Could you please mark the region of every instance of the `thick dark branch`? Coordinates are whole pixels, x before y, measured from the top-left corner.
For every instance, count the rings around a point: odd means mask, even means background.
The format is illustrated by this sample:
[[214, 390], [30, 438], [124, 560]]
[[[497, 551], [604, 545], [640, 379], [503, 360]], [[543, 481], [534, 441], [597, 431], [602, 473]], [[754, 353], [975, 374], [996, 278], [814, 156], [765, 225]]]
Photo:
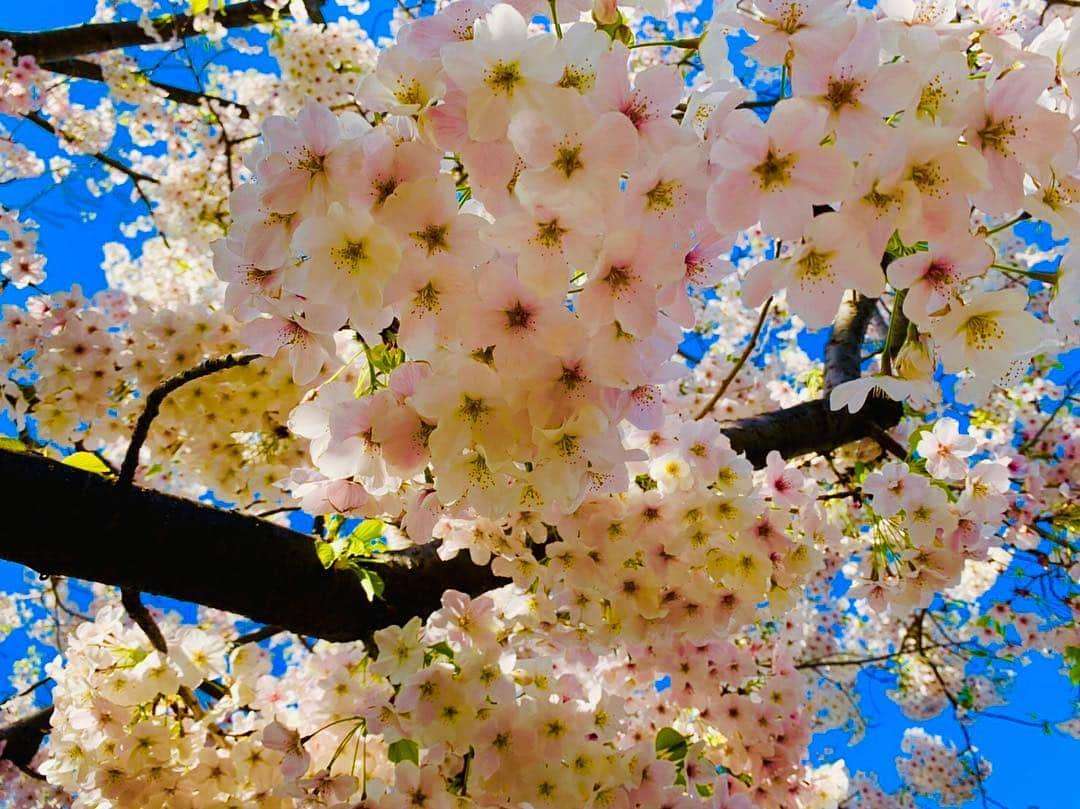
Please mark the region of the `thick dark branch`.
[[[0, 757], [11, 762], [24, 771], [28, 771], [29, 766], [44, 737], [49, 731], [53, 708], [50, 706], [39, 710], [21, 719], [0, 728], [0, 742], [4, 745]], [[39, 776], [30, 771], [31, 775]]]
[[846, 298], [839, 313], [826, 348], [825, 371], [825, 392], [822, 398], [765, 414], [722, 423], [722, 429], [736, 451], [745, 453], [754, 466], [762, 467], [769, 452], [776, 449], [785, 459], [811, 453], [823, 454], [845, 444], [873, 436], [897, 424], [904, 413], [901, 404], [886, 398], [873, 396], [856, 415], [844, 410], [832, 412], [828, 400], [830, 391], [839, 384], [860, 377], [861, 346], [877, 300], [860, 296], [856, 301]]
[[311, 537], [258, 519], [150, 490], [118, 486], [112, 481], [36, 455], [0, 450], [0, 479], [8, 509], [39, 513], [57, 513], [58, 508], [79, 518], [64, 530], [0, 532], [0, 558], [24, 564], [39, 572], [101, 582], [214, 607], [301, 634], [339, 641], [362, 639], [390, 624], [403, 624], [414, 616], [425, 617], [439, 607], [444, 590], [452, 588], [475, 596], [505, 583], [487, 568], [474, 565], [466, 553], [446, 562], [438, 559], [433, 544], [387, 556], [386, 563], [374, 566], [386, 585], [386, 599], [369, 602], [357, 576], [346, 570], [325, 570], [317, 558]]
[[325, 19], [321, 9], [322, 4], [322, 0], [303, 0], [303, 4], [312, 22], [318, 24], [325, 24]]
[[[236, 108], [242, 118], [248, 118], [250, 113], [246, 106], [238, 102], [165, 83], [147, 80], [150, 85], [165, 92], [167, 98], [178, 103], [200, 107], [207, 103], [211, 102]], [[51, 71], [73, 77], [101, 82], [105, 81], [104, 71], [100, 65], [85, 60], [75, 59], [64, 59], [51, 62], [45, 66]]]
[[[83, 55], [127, 47], [159, 44], [157, 39], [141, 27], [137, 21], [94, 23], [44, 31], [25, 33], [0, 31], [0, 40], [9, 39], [16, 53], [33, 55], [41, 64]], [[264, 0], [249, 0], [226, 6], [222, 12], [215, 15], [215, 20], [227, 28], [247, 27], [271, 17], [275, 12]], [[195, 18], [190, 15], [164, 15], [153, 20], [151, 24], [164, 42], [201, 35], [195, 27]]]

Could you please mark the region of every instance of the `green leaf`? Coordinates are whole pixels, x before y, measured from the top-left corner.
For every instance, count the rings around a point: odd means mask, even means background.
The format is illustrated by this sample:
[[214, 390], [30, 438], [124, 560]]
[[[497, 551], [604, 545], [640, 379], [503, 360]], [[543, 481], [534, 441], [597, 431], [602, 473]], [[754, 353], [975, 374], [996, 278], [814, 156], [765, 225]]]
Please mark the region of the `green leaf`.
[[441, 655], [452, 661], [454, 660], [454, 652], [453, 650], [446, 641], [441, 641], [429, 647], [430, 652], [434, 654]]
[[385, 589], [385, 584], [379, 575], [373, 571], [365, 568], [355, 567], [354, 569], [360, 580], [361, 586], [370, 601], [374, 601], [377, 598], [381, 598]]
[[967, 709], [971, 709], [974, 702], [972, 690], [966, 685], [957, 695], [956, 700], [962, 706]]
[[644, 473], [639, 475], [635, 479], [635, 483], [644, 491], [649, 491], [657, 488], [658, 485], [656, 481], [647, 474]]
[[329, 569], [334, 563], [337, 558], [337, 554], [332, 544], [324, 541], [316, 541], [315, 549], [318, 557], [324, 568]]
[[209, 6], [209, 0], [190, 0], [189, 5], [189, 13], [194, 16], [205, 12]]
[[1068, 667], [1068, 675], [1070, 682], [1073, 686], [1080, 686], [1080, 647], [1072, 646], [1067, 646], [1064, 655], [1064, 659]]
[[69, 466], [85, 471], [100, 475], [106, 476], [111, 475], [111, 471], [107, 465], [94, 453], [82, 451], [83, 452], [77, 452], [63, 459], [62, 463]]
[[366, 519], [349, 534], [348, 554], [353, 555], [370, 555], [375, 551], [374, 542], [383, 536], [385, 526], [382, 521], [375, 519]]
[[686, 738], [672, 727], [665, 727], [658, 731], [655, 742], [655, 748], [657, 756], [662, 759], [674, 761], [681, 761], [685, 758], [688, 747]]
[[11, 452], [22, 453], [27, 451], [25, 446], [18, 439], [6, 436], [0, 436], [0, 450], [6, 450]]
[[419, 765], [419, 748], [417, 742], [410, 739], [402, 739], [392, 743], [388, 747], [388, 758], [393, 763], [397, 763], [408, 760]]

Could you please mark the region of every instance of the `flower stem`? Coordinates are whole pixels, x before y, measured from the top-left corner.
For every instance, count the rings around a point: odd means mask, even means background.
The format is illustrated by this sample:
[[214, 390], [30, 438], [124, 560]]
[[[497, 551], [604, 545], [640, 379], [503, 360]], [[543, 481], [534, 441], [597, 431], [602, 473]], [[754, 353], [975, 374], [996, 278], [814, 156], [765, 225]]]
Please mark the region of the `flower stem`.
[[667, 40], [661, 40], [640, 42], [630, 45], [630, 49], [634, 49], [648, 47], [675, 47], [690, 50], [696, 50], [700, 47], [701, 37], [689, 38]]
[[881, 360], [882, 374], [892, 376], [892, 359], [906, 338], [907, 334], [907, 329], [900, 330], [899, 325], [900, 319], [905, 319], [902, 313], [902, 307], [908, 290], [904, 289], [897, 292], [893, 302], [892, 311]]
[[557, 0], [549, 0], [549, 5], [551, 13], [551, 19], [557, 38], [561, 40], [563, 37], [563, 32], [559, 20], [557, 10]]
[[1030, 214], [1026, 212], [1023, 212], [1010, 220], [987, 230], [985, 235], [992, 235], [1008, 228], [1020, 222], [1031, 218]]
[[1012, 266], [995, 263], [990, 267], [1001, 271], [1016, 274], [1051, 285], [1055, 284], [1058, 278], [1058, 273], [1054, 272], [1050, 273], [1026, 270]]

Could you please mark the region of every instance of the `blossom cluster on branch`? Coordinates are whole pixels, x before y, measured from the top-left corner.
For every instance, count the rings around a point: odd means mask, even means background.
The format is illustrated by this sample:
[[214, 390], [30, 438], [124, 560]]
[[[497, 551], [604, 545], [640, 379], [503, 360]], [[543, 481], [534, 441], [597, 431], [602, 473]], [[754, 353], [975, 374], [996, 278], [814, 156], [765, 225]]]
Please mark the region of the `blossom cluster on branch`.
[[[325, 567], [355, 572], [371, 599], [409, 601], [378, 575], [388, 555], [431, 550], [444, 562], [462, 553], [509, 583], [484, 595], [446, 580], [440, 609], [351, 644], [318, 643], [274, 629], [245, 636], [238, 618], [202, 609], [195, 623], [98, 586], [87, 604], [54, 575], [1, 602], [3, 621], [61, 652], [50, 664], [27, 657], [5, 718], [33, 718], [35, 675], [53, 690], [48, 744], [0, 769], [19, 807], [562, 807], [762, 809], [911, 808], [921, 796], [952, 806], [985, 796], [992, 767], [969, 736], [970, 718], [1006, 702], [1018, 660], [1053, 655], [1080, 680], [1077, 382], [1050, 382], [1055, 360], [1080, 343], [1080, 268], [1066, 243], [1080, 226], [1074, 19], [1070, 5], [881, 1], [873, 11], [839, 0], [713, 4], [707, 24], [687, 4], [463, 0], [394, 10], [393, 41], [378, 49], [354, 19], [312, 23], [299, 0], [251, 4], [256, 33], [229, 36], [215, 2], [169, 23], [145, 0], [141, 27], [165, 50], [169, 24], [277, 61], [274, 73], [203, 64], [179, 47], [199, 89], [158, 81], [140, 54], [109, 51], [41, 61], [0, 47], [0, 113], [51, 134], [61, 152], [48, 161], [58, 183], [81, 177], [95, 196], [129, 184], [136, 212], [104, 253], [107, 291], [44, 292], [45, 260], [32, 219], [3, 208], [3, 285], [36, 292], [0, 318], [0, 406], [34, 454], [71, 450], [117, 482], [213, 498], [253, 516], [311, 515], [313, 552]], [[857, 676], [870, 667], [889, 673], [891, 699], [916, 723], [951, 711], [963, 744], [910, 727], [896, 762], [903, 786], [892, 794], [842, 762], [809, 763], [812, 736], [841, 727], [858, 739], [866, 729]], [[859, 441], [798, 458], [764, 445], [740, 453], [730, 431], [817, 402], [850, 422]], [[0, 139], [1, 177], [37, 177], [46, 164], [6, 131]], [[903, 404], [903, 419], [879, 425], [868, 413], [880, 396]], [[1061, 242], [1043, 252], [1016, 228], [1030, 218]], [[801, 339], [835, 323], [824, 367]], [[93, 105], [74, 102], [75, 79], [105, 85]], [[1046, 733], [1080, 735], [1079, 721], [1056, 717]], [[738, 31], [754, 41], [739, 54], [729, 51]]]

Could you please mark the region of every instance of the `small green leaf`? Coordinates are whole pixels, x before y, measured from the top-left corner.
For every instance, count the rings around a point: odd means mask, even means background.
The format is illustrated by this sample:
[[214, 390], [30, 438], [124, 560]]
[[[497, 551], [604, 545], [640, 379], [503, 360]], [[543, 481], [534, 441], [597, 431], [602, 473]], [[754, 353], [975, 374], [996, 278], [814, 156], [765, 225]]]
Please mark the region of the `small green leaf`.
[[923, 434], [932, 432], [932, 425], [923, 424], [913, 431], [909, 438], [908, 442], [909, 456], [914, 456], [916, 449], [922, 438]]
[[0, 436], [0, 450], [4, 450], [12, 452], [21, 453], [26, 452], [26, 447], [18, 439], [6, 436]]
[[360, 581], [361, 586], [370, 601], [374, 601], [377, 598], [381, 598], [385, 589], [385, 584], [379, 575], [373, 571], [365, 568], [355, 567], [354, 569]]
[[973, 694], [971, 690], [967, 685], [956, 695], [956, 701], [962, 706], [967, 709], [971, 709], [974, 703]]
[[393, 763], [397, 763], [408, 760], [419, 765], [419, 748], [417, 742], [410, 739], [401, 739], [388, 745], [388, 758]]
[[69, 466], [85, 471], [104, 476], [110, 475], [111, 471], [105, 463], [94, 453], [82, 451], [83, 452], [77, 452], [63, 459], [62, 463]]
[[453, 650], [446, 641], [441, 641], [429, 647], [430, 652], [434, 654], [441, 655], [452, 661], [454, 660], [454, 652]]
[[658, 731], [655, 742], [655, 748], [657, 756], [662, 759], [674, 761], [681, 761], [685, 758], [688, 747], [686, 738], [672, 727], [665, 727]]
[[1080, 686], [1080, 647], [1072, 646], [1065, 647], [1064, 659], [1068, 667], [1068, 675], [1070, 682], [1073, 686]]
[[324, 541], [317, 541], [315, 546], [317, 555], [324, 568], [329, 569], [334, 563], [337, 558], [337, 554], [332, 544]]
[[649, 491], [657, 488], [658, 484], [649, 474], [642, 473], [635, 478], [635, 483], [644, 491]]
[[374, 542], [383, 536], [385, 527], [381, 520], [369, 519], [364, 521], [352, 531], [349, 537], [348, 554], [353, 555], [371, 555], [375, 549]]

